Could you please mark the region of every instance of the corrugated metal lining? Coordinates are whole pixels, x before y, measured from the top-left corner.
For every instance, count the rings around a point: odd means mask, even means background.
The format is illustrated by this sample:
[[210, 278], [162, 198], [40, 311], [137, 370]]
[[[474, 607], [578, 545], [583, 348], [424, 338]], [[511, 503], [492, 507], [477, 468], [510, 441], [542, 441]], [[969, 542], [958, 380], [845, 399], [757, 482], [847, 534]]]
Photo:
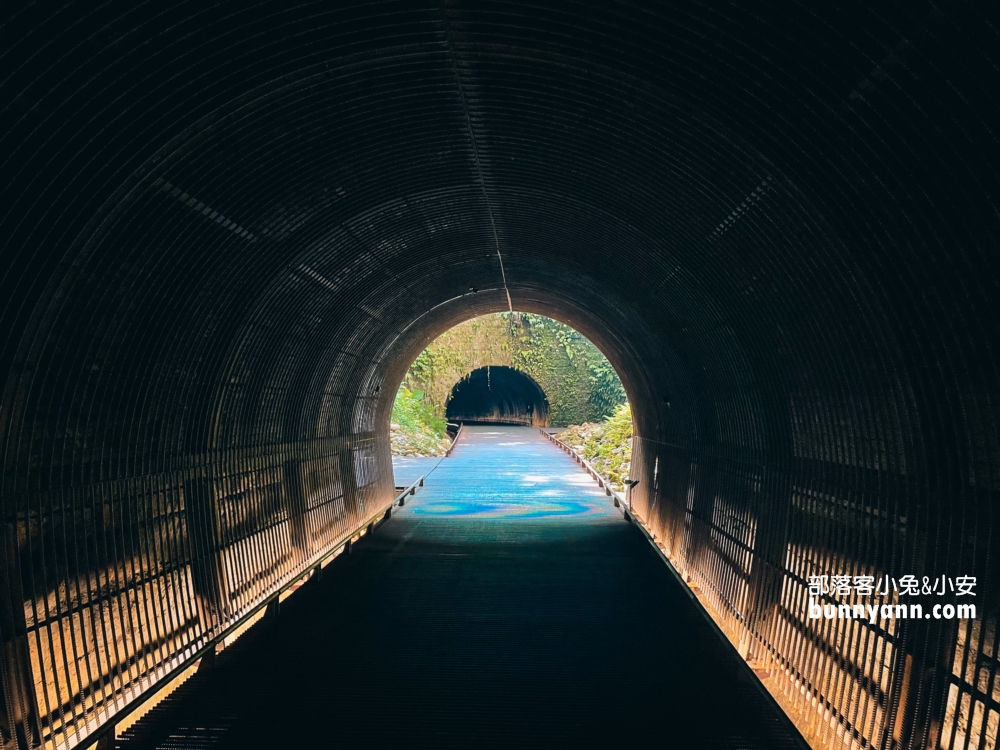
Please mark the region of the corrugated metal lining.
[[[820, 745], [994, 745], [998, 722], [996, 541], [1000, 459], [997, 329], [1000, 150], [991, 129], [998, 119], [995, 8], [956, 4], [764, 6], [470, 3], [206, 3], [151, 9], [113, 2], [4, 10], [2, 109], [2, 322], [3, 570], [0, 587], [5, 738], [75, 744], [341, 536], [393, 492], [387, 433], [390, 398], [408, 363], [439, 331], [476, 314], [513, 307], [558, 318], [590, 336], [619, 370], [636, 414], [636, 505], [750, 654], [787, 672], [787, 696]], [[971, 623], [907, 622], [885, 629], [857, 622], [796, 620], [808, 574], [977, 575], [980, 618]]]

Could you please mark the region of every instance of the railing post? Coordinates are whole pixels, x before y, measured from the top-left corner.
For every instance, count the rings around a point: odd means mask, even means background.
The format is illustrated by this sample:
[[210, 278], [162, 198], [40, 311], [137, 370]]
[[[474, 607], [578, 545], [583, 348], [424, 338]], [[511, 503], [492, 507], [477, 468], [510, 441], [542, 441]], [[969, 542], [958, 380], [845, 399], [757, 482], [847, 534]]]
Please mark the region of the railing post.
[[13, 635], [8, 631], [2, 633], [3, 640], [3, 650], [0, 654], [0, 742], [12, 741], [14, 748], [27, 750], [41, 745], [38, 713], [33, 691], [27, 637], [24, 633]]
[[185, 480], [184, 487], [185, 508], [190, 545], [193, 584], [203, 631], [207, 634], [213, 634], [219, 623], [225, 620], [225, 579], [217, 547], [219, 538], [218, 515], [214, 484], [209, 466], [197, 467]]
[[308, 560], [311, 550], [310, 540], [306, 525], [305, 493], [303, 492], [302, 471], [301, 462], [294, 457], [283, 462], [282, 467], [282, 492], [290, 524], [290, 539], [292, 546], [299, 550], [301, 560]]

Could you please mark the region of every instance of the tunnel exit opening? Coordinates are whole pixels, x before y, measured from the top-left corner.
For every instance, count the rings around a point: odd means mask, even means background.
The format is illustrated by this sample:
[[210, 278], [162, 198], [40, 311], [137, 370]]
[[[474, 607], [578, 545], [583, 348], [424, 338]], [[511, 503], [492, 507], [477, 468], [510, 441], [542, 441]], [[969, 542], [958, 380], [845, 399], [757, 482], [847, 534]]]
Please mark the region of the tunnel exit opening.
[[548, 399], [539, 384], [527, 374], [508, 366], [486, 366], [475, 369], [453, 386], [446, 405], [446, 419], [450, 422], [489, 424], [507, 424], [537, 427], [548, 427], [550, 422], [550, 413]]

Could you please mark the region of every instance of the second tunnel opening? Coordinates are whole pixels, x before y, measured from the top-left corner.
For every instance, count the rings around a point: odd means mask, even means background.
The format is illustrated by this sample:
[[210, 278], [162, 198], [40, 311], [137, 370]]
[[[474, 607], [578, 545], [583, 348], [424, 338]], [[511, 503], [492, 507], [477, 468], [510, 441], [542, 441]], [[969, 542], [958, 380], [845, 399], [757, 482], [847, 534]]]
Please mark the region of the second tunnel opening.
[[522, 372], [508, 366], [486, 366], [474, 370], [454, 386], [449, 396], [446, 408], [446, 419], [450, 422], [466, 422], [523, 425], [535, 427], [545, 427], [549, 425], [550, 418], [548, 401], [542, 389], [534, 379]]

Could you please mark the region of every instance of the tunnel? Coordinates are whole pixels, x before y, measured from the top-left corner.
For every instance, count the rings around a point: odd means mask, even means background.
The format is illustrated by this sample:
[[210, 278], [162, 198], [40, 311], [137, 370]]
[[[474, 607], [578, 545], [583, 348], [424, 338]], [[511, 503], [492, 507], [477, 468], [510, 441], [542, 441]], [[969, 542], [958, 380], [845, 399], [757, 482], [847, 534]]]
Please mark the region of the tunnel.
[[549, 423], [549, 409], [547, 400], [541, 388], [534, 379], [516, 369], [505, 366], [487, 366], [478, 368], [464, 377], [452, 388], [446, 407], [446, 417], [449, 422], [462, 423], [468, 422], [483, 423], [518, 424], [537, 427], [546, 427]]
[[[1000, 213], [1000, 77], [996, 7], [977, 3], [758, 5], [509, 2], [237, 3], [145, 4], [4, 5], [0, 317], [3, 574], [0, 578], [4, 747], [68, 747], [88, 740], [240, 626], [394, 499], [389, 437], [392, 399], [410, 363], [436, 336], [462, 320], [497, 311], [536, 312], [575, 327], [598, 347], [619, 373], [634, 414], [630, 504], [745, 658], [771, 662], [794, 714], [819, 740], [883, 748], [993, 746], [998, 717], [998, 583], [1000, 463]], [[808, 619], [807, 601], [843, 605], [821, 576], [869, 577], [895, 587], [908, 574], [925, 584], [975, 577], [966, 599], [947, 589], [947, 602], [978, 605], [974, 619]]]

